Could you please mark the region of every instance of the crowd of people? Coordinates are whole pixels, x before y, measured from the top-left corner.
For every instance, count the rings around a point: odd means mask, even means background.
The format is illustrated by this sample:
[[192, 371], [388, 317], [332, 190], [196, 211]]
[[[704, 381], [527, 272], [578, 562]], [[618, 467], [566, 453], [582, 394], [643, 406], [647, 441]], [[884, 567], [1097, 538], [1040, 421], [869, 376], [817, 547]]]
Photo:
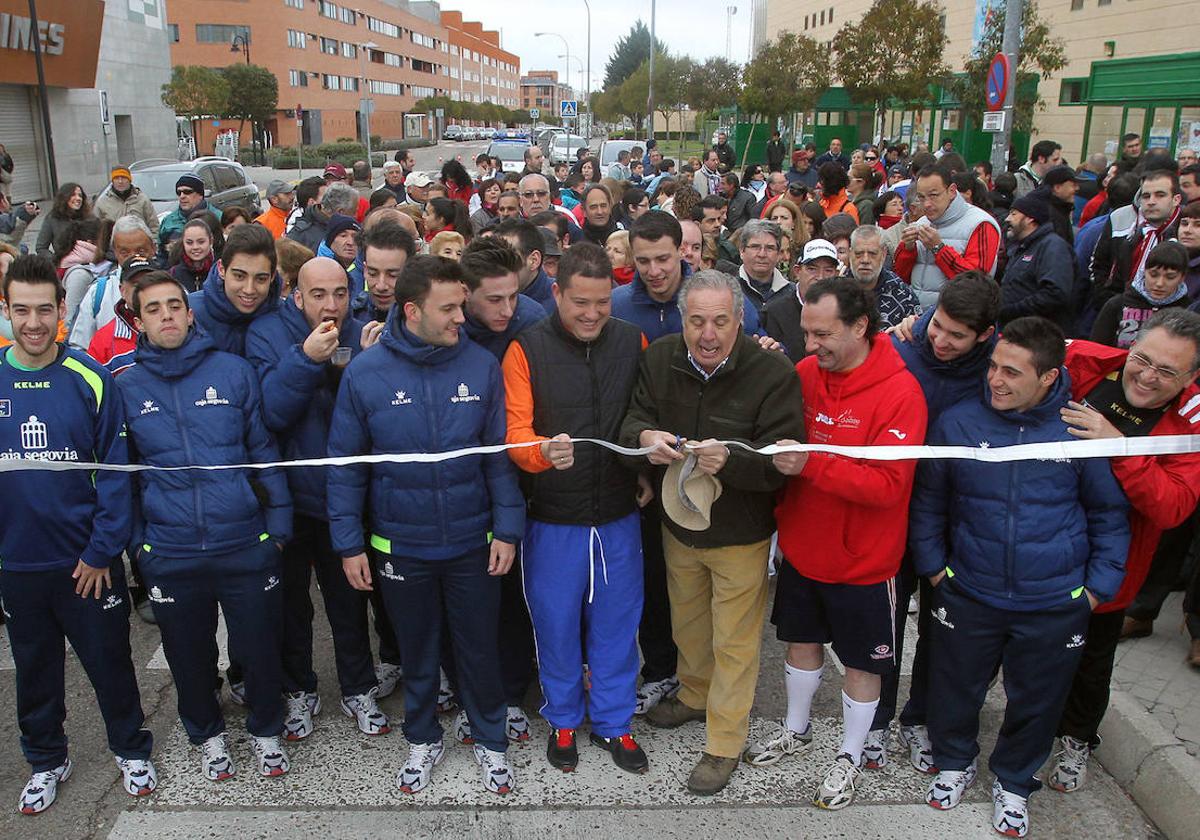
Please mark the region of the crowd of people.
[[[33, 771], [18, 804], [24, 814], [44, 812], [72, 771], [64, 729], [64, 638], [91, 679], [126, 792], [140, 797], [158, 786], [128, 641], [131, 611], [157, 625], [176, 691], [178, 715], [209, 781], [237, 773], [220, 699], [244, 706], [255, 771], [269, 778], [289, 772], [288, 744], [310, 737], [320, 710], [310, 587], [315, 574], [333, 639], [337, 707], [364, 736], [386, 737], [392, 724], [377, 702], [403, 685], [407, 755], [396, 771], [399, 791], [425, 790], [446, 750], [439, 713], [456, 710], [451, 737], [471, 746], [486, 790], [507, 795], [518, 784], [506, 748], [531, 737], [527, 698], [538, 680], [549, 764], [567, 773], [579, 766], [581, 732], [623, 771], [645, 773], [652, 759], [634, 738], [634, 717], [663, 730], [699, 721], [706, 738], [686, 785], [697, 796], [719, 793], [743, 762], [750, 773], [813, 750], [812, 700], [825, 677], [827, 643], [844, 666], [841, 738], [812, 800], [831, 811], [851, 805], [863, 774], [887, 765], [893, 729], [914, 770], [930, 776], [925, 802], [951, 810], [977, 778], [979, 711], [1002, 665], [1007, 708], [991, 761], [994, 829], [1025, 837], [1039, 770], [1059, 743], [1045, 783], [1064, 794], [1082, 788], [1105, 710], [1117, 641], [1148, 631], [1193, 539], [1200, 455], [996, 461], [862, 458], [798, 449], [793, 445], [1006, 447], [1013, 444], [1191, 433], [1200, 415], [1200, 168], [1126, 143], [1122, 158], [1070, 169], [1055, 142], [1040, 140], [1014, 175], [967, 163], [946, 143], [936, 154], [895, 145], [791, 152], [776, 131], [764, 162], [736, 174], [726, 137], [700, 157], [676, 163], [647, 141], [604, 171], [587, 148], [573, 165], [550, 166], [532, 145], [518, 174], [485, 155], [422, 173], [406, 151], [385, 165], [377, 188], [369, 165], [329, 163], [322, 177], [268, 184], [263, 214], [210, 208], [198, 178], [178, 178], [178, 207], [160, 221], [123, 166], [93, 203], [79, 184], [63, 185], [38, 234], [34, 254], [0, 254], [6, 350], [0, 351], [0, 442], [4, 459], [141, 465], [143, 471], [15, 471], [3, 484], [0, 585], [15, 664], [21, 745]], [[752, 732], [750, 723], [772, 576], [776, 578], [770, 620], [785, 648], [786, 716]], [[899, 666], [905, 644], [916, 646], [909, 697], [901, 708]], [[218, 606], [228, 627], [230, 668], [218, 671]], [[1200, 637], [1200, 594], [1194, 581], [1186, 607], [1194, 637]], [[918, 602], [917, 638], [904, 639], [911, 598]], [[246, 467], [317, 458], [323, 465]]]

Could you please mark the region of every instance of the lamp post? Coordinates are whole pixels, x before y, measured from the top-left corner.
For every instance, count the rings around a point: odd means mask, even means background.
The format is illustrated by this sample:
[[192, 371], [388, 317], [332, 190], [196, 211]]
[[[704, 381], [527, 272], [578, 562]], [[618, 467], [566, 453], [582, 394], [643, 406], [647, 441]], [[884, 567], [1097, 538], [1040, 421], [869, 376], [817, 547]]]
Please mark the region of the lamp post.
[[362, 70], [362, 88], [360, 102], [360, 106], [363, 116], [363, 122], [364, 144], [366, 149], [368, 167], [372, 173], [370, 181], [373, 185], [373, 169], [370, 128], [370, 118], [373, 101], [369, 96], [370, 92], [369, 82], [367, 78], [367, 51], [377, 49], [378, 45], [373, 42], [369, 41], [359, 45]]
[[653, 88], [656, 45], [655, 31], [656, 19], [656, 5], [655, 0], [651, 0], [651, 47], [649, 59], [648, 72], [647, 127], [647, 139], [654, 139], [654, 123], [653, 119], [654, 109], [654, 97]]
[[587, 65], [585, 81], [585, 101], [588, 111], [585, 139], [590, 143], [593, 119], [590, 99], [591, 89], [590, 58], [591, 60], [591, 24], [590, 5], [589, 0], [583, 0], [587, 14]]
[[50, 113], [43, 61], [43, 55], [36, 4], [36, 0], [29, 0], [29, 8], [32, 40], [34, 51], [39, 93], [39, 101], [46, 144], [48, 170], [51, 183], [51, 195], [56, 194], [59, 187]]
[[[230, 53], [243, 52], [247, 66], [250, 66], [250, 45], [249, 30], [244, 27], [232, 37]], [[257, 166], [260, 162], [260, 156], [257, 120], [252, 118], [252, 145], [254, 162]]]
[[551, 36], [559, 38], [564, 44], [566, 51], [566, 56], [567, 60], [565, 78], [567, 84], [569, 85], [570, 67], [570, 51], [569, 44], [565, 37], [560, 34], [552, 32], [537, 32], [534, 37]]
[[[580, 74], [580, 84], [579, 89], [584, 90], [584, 65], [582, 60], [577, 56], [573, 56], [574, 59], [578, 67], [578, 71]], [[561, 59], [565, 58], [569, 60], [571, 56], [558, 55], [557, 58]], [[579, 121], [582, 123], [582, 116]]]

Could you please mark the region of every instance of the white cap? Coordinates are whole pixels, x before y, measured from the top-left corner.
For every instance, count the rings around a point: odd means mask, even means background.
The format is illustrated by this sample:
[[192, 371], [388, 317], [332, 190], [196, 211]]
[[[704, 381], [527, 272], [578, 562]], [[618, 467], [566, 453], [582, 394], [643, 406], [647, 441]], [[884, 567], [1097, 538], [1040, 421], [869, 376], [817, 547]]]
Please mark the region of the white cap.
[[800, 261], [801, 264], [806, 264], [821, 258], [827, 258], [836, 263], [838, 262], [838, 256], [837, 251], [834, 245], [828, 241], [823, 239], [814, 239], [807, 242], [804, 247]]

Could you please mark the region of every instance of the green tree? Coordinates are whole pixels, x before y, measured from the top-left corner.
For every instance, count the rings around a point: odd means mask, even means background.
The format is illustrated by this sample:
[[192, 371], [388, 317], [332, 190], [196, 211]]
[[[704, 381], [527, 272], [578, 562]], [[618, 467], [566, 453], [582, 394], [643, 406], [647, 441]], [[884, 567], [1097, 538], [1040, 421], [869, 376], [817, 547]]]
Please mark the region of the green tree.
[[617, 89], [617, 100], [621, 114], [629, 118], [636, 128], [641, 126], [642, 121], [646, 114], [649, 92], [649, 66], [647, 61], [637, 68]]
[[[670, 114], [680, 112], [687, 99], [687, 84], [697, 65], [689, 56], [676, 56], [665, 54], [658, 54], [655, 59], [655, 111], [663, 116], [668, 140], [670, 136], [669, 125]], [[682, 118], [680, 117], [680, 131], [682, 126]]]
[[[834, 69], [853, 102], [874, 106], [878, 133], [882, 136], [884, 113], [889, 101], [905, 106], [928, 102], [931, 84], [943, 79], [948, 73], [943, 57], [947, 42], [941, 8], [929, 0], [876, 0], [860, 21], [844, 23], [834, 39]], [[893, 50], [892, 45], [903, 45]]]
[[210, 67], [177, 65], [173, 67], [171, 81], [162, 86], [161, 97], [163, 104], [174, 111], [177, 115], [190, 118], [193, 123], [193, 136], [195, 136], [195, 122], [202, 118], [222, 115], [226, 112], [229, 95], [229, 83], [220, 71]]
[[[999, 6], [988, 16], [982, 36], [965, 65], [965, 74], [951, 78], [947, 85], [957, 98], [975, 126], [981, 125], [986, 103], [986, 79], [992, 58], [1002, 50], [1006, 8]], [[1021, 46], [1016, 77], [1009, 82], [1014, 85], [1022, 76], [1038, 72], [1044, 81], [1066, 66], [1065, 41], [1052, 35], [1049, 26], [1040, 18], [1035, 2], [1027, 0], [1023, 9]], [[1014, 129], [1027, 132], [1031, 129], [1035, 113], [1045, 107], [1045, 102], [1036, 89], [1023, 92], [1019, 86], [1016, 90], [1014, 114]]]
[[712, 57], [701, 63], [693, 63], [684, 81], [683, 101], [696, 111], [709, 112], [722, 107], [730, 107], [737, 103], [742, 91], [741, 82], [742, 70], [738, 65], [722, 57]]
[[[649, 58], [651, 50], [651, 34], [643, 21], [638, 19], [628, 33], [618, 41], [606, 65], [604, 83], [604, 88], [611, 90], [617, 88], [637, 70]], [[657, 52], [665, 52], [665, 48], [660, 41], [654, 39]]]
[[229, 87], [229, 94], [223, 116], [230, 119], [238, 119], [241, 125], [239, 133], [244, 129], [244, 123], [250, 120], [255, 139], [258, 139], [258, 127], [273, 115], [278, 106], [278, 81], [273, 73], [261, 66], [238, 63], [227, 66], [221, 72]]
[[774, 123], [781, 116], [797, 111], [810, 111], [815, 107], [820, 97], [828, 88], [831, 69], [828, 51], [812, 38], [785, 31], [774, 41], [764, 45], [751, 63], [745, 69], [740, 101], [742, 109]]

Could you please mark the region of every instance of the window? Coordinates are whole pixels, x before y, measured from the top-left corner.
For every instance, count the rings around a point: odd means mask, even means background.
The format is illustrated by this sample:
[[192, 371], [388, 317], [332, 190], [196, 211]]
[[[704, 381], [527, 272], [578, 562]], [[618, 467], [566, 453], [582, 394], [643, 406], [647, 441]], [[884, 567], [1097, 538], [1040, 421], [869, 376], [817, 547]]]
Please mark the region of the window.
[[403, 94], [403, 86], [395, 82], [375, 80], [369, 80], [368, 86], [371, 92], [375, 94], [388, 95], [394, 95], [398, 96]]
[[347, 42], [342, 42], [341, 49], [342, 56], [348, 58], [357, 58], [357, 45]]
[[459, 56], [459, 48], [455, 45], [450, 45], [450, 54], [455, 56]]
[[323, 74], [323, 87], [328, 90], [340, 90], [340, 76], [337, 75]]
[[307, 37], [305, 33], [301, 31], [292, 30], [288, 30], [288, 46], [293, 48], [304, 49], [306, 48]]
[[356, 25], [356, 14], [354, 10], [350, 8], [343, 8], [340, 9], [340, 21], [351, 26]]
[[339, 10], [337, 5], [327, 0], [317, 0], [318, 8], [319, 15], [337, 20]]
[[308, 87], [308, 73], [304, 71], [293, 70], [289, 70], [289, 82], [292, 87]]
[[435, 73], [436, 69], [435, 65], [429, 62], [413, 58], [415, 59], [411, 59], [411, 66], [414, 71], [428, 73]]
[[435, 95], [435, 90], [433, 87], [421, 86], [410, 86], [410, 94], [417, 98], [430, 97]]
[[304, 0], [284, 0], [285, 7], [286, 6], [298, 9], [304, 9]]
[[218, 190], [225, 191], [238, 188], [245, 185], [243, 180], [237, 169], [227, 165], [217, 165], [212, 168], [215, 169], [216, 185]]
[[368, 53], [370, 60], [375, 63], [393, 67], [403, 67], [402, 57], [393, 53], [388, 53], [376, 50], [369, 50]]
[[432, 49], [436, 49], [436, 42], [433, 37], [414, 31], [410, 33], [412, 42], [415, 44]]
[[198, 43], [222, 43], [227, 44], [231, 43], [236, 35], [243, 35], [248, 42], [250, 38], [250, 27], [235, 25], [203, 24], [196, 24], [196, 39]]
[[1078, 11], [1084, 9], [1084, 0], [1071, 0], [1070, 7], [1071, 11]]
[[1111, 5], [1111, 0], [1098, 0], [1098, 6], [1102, 7]]
[[832, 24], [834, 17], [834, 8], [830, 7], [828, 11], [828, 22]]
[[457, 67], [451, 67], [449, 71], [450, 76], [455, 79], [459, 78], [459, 73]]
[[804, 29], [807, 30], [809, 29], [809, 15], [805, 15], [804, 20]]
[[1086, 105], [1088, 78], [1065, 78], [1061, 80], [1059, 100], [1059, 105]]
[[332, 55], [337, 55], [339, 51], [339, 43], [336, 39], [332, 39], [324, 37], [320, 37], [319, 44], [321, 52]]
[[178, 43], [180, 40], [180, 32], [178, 24], [168, 24], [169, 35], [172, 43]]
[[371, 17], [367, 17], [368, 28], [370, 31], [396, 38], [400, 38], [401, 32], [400, 27], [394, 24]]

